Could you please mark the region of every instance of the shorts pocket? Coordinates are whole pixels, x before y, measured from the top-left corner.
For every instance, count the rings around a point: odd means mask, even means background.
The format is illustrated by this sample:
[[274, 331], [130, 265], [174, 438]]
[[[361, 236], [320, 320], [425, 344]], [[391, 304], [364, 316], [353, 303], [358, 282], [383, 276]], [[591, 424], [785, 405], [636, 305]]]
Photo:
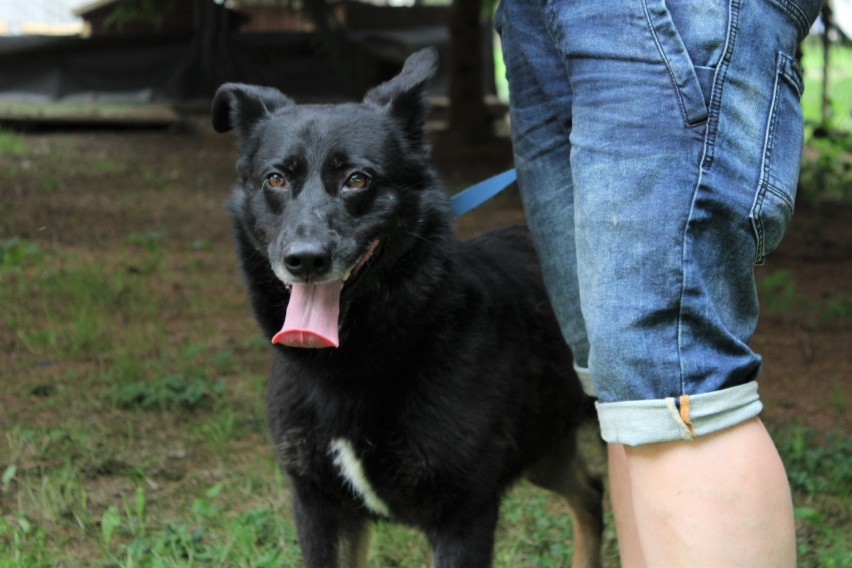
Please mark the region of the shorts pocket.
[[800, 104], [803, 85], [801, 70], [796, 59], [779, 50], [777, 62], [777, 70], [773, 94], [765, 131], [761, 176], [750, 214], [750, 218], [757, 242], [755, 263], [762, 264], [767, 256], [778, 246], [793, 214], [802, 152], [804, 125]]
[[686, 126], [693, 126], [705, 122], [708, 117], [708, 103], [709, 97], [705, 98], [703, 84], [705, 77], [699, 78], [696, 68], [672, 18], [664, 0], [644, 0], [645, 14], [659, 52], [667, 68], [677, 94], [680, 107]]

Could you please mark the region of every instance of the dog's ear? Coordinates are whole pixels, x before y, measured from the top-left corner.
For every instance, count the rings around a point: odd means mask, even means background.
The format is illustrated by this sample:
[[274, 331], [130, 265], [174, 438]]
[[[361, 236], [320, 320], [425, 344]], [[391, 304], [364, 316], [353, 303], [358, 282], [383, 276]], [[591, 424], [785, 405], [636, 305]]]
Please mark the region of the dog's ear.
[[214, 130], [221, 133], [236, 129], [240, 138], [245, 138], [254, 126], [262, 119], [280, 108], [294, 104], [294, 102], [276, 89], [269, 87], [255, 86], [236, 83], [228, 83], [221, 86], [217, 91], [214, 97], [212, 107], [212, 123]]
[[425, 88], [438, 70], [438, 51], [433, 47], [428, 47], [413, 54], [407, 58], [400, 73], [390, 80], [373, 88], [366, 93], [364, 102], [377, 107], [387, 107], [394, 118], [400, 121], [410, 139], [418, 144], [422, 142], [423, 133], [422, 128], [428, 112], [428, 104], [425, 97]]

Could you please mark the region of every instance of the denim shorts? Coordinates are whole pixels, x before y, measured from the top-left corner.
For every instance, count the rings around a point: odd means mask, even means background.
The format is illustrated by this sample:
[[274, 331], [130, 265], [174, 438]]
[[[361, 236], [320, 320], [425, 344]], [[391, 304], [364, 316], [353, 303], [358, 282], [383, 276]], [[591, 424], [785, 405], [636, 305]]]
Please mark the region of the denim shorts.
[[803, 142], [802, 74], [794, 53], [821, 8], [818, 0], [708, 0], [701, 2], [654, 0], [502, 0], [495, 17], [507, 70], [514, 151], [524, 206], [553, 304], [581, 376], [592, 381], [598, 400], [598, 413], [604, 440], [632, 445], [695, 438], [753, 418], [763, 409], [755, 386], [762, 359], [748, 346], [759, 315], [753, 267], [777, 246], [792, 214]]

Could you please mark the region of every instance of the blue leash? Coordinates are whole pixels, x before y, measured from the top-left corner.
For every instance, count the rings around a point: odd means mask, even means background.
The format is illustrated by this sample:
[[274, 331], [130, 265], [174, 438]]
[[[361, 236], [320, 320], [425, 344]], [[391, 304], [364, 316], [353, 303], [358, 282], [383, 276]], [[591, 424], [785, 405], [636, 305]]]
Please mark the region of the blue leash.
[[453, 218], [457, 218], [477, 207], [494, 196], [516, 180], [517, 176], [514, 168], [491, 177], [468, 188], [451, 197], [450, 203]]

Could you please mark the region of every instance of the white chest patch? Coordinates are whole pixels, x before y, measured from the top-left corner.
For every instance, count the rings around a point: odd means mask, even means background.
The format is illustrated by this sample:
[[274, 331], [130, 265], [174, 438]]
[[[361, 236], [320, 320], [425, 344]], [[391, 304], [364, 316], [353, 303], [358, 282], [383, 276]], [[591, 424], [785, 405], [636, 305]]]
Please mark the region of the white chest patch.
[[375, 513], [384, 516], [389, 516], [389, 510], [387, 506], [375, 492], [367, 479], [360, 461], [356, 455], [351, 442], [341, 437], [332, 441], [329, 447], [331, 457], [341, 476], [355, 492], [359, 495], [366, 506]]

